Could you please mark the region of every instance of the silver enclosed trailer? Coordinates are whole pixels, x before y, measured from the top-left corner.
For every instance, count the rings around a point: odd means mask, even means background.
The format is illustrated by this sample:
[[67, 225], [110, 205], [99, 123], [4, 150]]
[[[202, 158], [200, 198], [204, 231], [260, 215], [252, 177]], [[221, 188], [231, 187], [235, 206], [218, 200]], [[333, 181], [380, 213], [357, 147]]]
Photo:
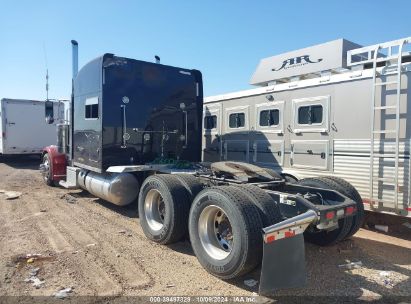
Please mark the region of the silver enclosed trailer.
[[6, 155], [13, 154], [41, 154], [45, 145], [56, 144], [56, 123], [61, 122], [64, 118], [64, 103], [57, 101], [50, 103], [51, 107], [47, 107], [48, 115], [54, 120], [53, 124], [48, 124], [45, 120], [45, 102], [43, 101], [16, 99], [7, 99], [5, 98], [0, 100], [0, 154]]
[[367, 209], [411, 217], [410, 192], [410, 136], [411, 128], [409, 108], [411, 104], [410, 90], [411, 74], [411, 37], [367, 47], [363, 47], [342, 39], [268, 58], [262, 59], [250, 81], [259, 88], [205, 98], [203, 134], [203, 161], [227, 160], [248, 162], [278, 170], [291, 180], [317, 176], [330, 175], [346, 179], [358, 189]]

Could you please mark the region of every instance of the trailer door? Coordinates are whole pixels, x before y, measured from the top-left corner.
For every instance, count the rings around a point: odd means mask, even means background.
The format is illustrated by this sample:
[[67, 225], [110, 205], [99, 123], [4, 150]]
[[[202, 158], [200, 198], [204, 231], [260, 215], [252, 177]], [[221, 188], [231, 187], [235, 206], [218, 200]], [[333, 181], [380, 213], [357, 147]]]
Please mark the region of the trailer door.
[[215, 104], [211, 105], [204, 105], [203, 116], [203, 123], [202, 156], [202, 160], [206, 162], [213, 162], [220, 161], [222, 152], [221, 129], [222, 120], [221, 111], [221, 104]]
[[296, 168], [301, 168], [309, 170], [329, 170], [330, 140], [329, 136], [330, 106], [330, 96], [319, 96], [292, 100], [292, 125], [288, 128], [292, 130], [290, 138], [290, 166]]
[[223, 147], [223, 160], [234, 161], [249, 162], [250, 151], [249, 136], [249, 129], [250, 131], [249, 122], [249, 105], [245, 106], [239, 106], [227, 108], [224, 109], [224, 124]]
[[[263, 102], [255, 105], [254, 124], [254, 130], [249, 134], [252, 134], [253, 142], [252, 148], [253, 152], [253, 162], [260, 166], [278, 168], [283, 166], [284, 156], [284, 101], [273, 101], [269, 102]], [[264, 100], [267, 99], [263, 95]]]

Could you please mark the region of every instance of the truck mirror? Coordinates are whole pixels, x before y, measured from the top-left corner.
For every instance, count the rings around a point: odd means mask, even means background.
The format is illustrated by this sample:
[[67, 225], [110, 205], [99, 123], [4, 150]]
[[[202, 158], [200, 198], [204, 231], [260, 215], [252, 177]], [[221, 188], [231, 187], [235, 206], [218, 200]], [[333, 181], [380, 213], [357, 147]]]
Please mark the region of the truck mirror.
[[54, 121], [54, 106], [52, 101], [48, 100], [46, 100], [45, 105], [45, 119], [47, 124], [52, 124]]
[[46, 116], [45, 120], [47, 124], [53, 124], [54, 120], [54, 118], [50, 116]]

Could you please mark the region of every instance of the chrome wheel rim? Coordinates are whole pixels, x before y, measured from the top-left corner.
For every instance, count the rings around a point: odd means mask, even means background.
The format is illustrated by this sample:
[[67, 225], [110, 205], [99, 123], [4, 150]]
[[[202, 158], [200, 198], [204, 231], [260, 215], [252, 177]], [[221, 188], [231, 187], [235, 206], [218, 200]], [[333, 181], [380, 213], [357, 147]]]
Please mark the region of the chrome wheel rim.
[[162, 229], [164, 225], [164, 220], [166, 212], [165, 211], [165, 206], [164, 201], [159, 191], [155, 189], [150, 189], [146, 196], [144, 206], [145, 216], [148, 226], [154, 231], [158, 231]]
[[233, 237], [232, 226], [225, 212], [219, 206], [211, 205], [203, 209], [199, 217], [198, 225], [200, 241], [204, 249], [209, 256], [216, 260], [221, 260], [226, 258], [232, 251], [234, 238]]
[[43, 161], [43, 173], [42, 171], [44, 179], [47, 180], [49, 178], [50, 172], [50, 168], [49, 159], [47, 158], [46, 157]]

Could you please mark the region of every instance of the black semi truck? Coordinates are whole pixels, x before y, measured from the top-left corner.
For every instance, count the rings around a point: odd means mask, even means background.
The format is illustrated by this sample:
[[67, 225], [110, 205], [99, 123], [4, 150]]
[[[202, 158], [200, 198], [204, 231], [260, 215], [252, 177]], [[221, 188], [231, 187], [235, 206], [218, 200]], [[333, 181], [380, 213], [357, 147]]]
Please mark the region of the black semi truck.
[[201, 265], [210, 273], [222, 279], [231, 279], [244, 275], [261, 264], [260, 294], [272, 295], [277, 289], [301, 286], [306, 282], [305, 266], [304, 239], [319, 245], [331, 245], [350, 237], [360, 228], [364, 215], [362, 201], [357, 191], [346, 181], [333, 177], [310, 178], [291, 183], [275, 171], [250, 164], [230, 161], [211, 163], [201, 162], [202, 111], [203, 103], [202, 78], [200, 71], [147, 62], [106, 54], [88, 63], [78, 72], [78, 43], [72, 40], [73, 56], [73, 80], [71, 104], [71, 122], [58, 125], [58, 145], [44, 148], [41, 170], [44, 180], [50, 186], [58, 185], [68, 188], [82, 188], [96, 196], [118, 205], [127, 205], [137, 201], [141, 226], [147, 238], [157, 243], [168, 244], [179, 241], [189, 236], [192, 247]]

